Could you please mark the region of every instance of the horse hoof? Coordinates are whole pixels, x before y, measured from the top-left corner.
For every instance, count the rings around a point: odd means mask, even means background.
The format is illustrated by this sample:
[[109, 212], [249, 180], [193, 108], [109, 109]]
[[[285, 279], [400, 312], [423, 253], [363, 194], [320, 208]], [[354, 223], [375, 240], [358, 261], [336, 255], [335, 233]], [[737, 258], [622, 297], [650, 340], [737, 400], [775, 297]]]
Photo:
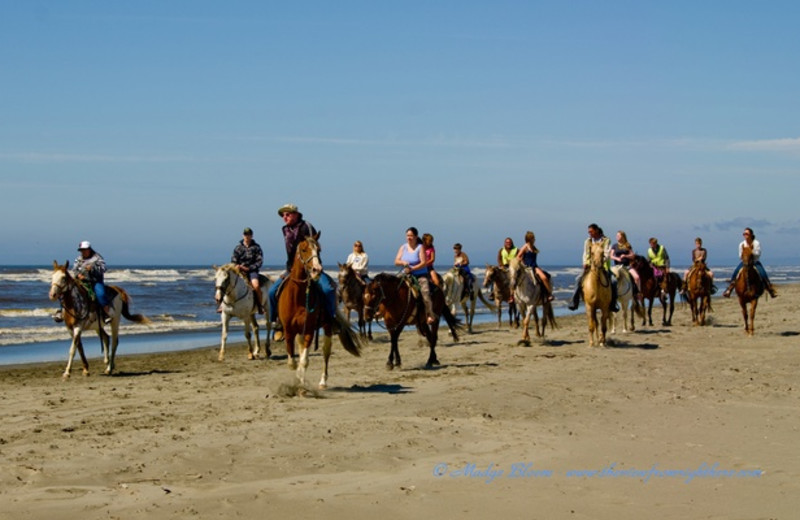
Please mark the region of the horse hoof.
[[256, 357], [253, 353], [248, 353], [248, 357], [247, 355], [248, 360], [252, 360], [256, 359], [257, 355]]
[[272, 356], [272, 352], [271, 349], [268, 348], [266, 351], [266, 359], [268, 359]]
[[221, 362], [225, 361], [224, 360], [224, 355], [219, 355], [218, 357], [218, 361]]
[[386, 365], [386, 369], [390, 371], [394, 369], [394, 365], [390, 362], [387, 362]]
[[62, 379], [66, 380], [70, 378], [70, 374], [66, 372], [62, 374]]

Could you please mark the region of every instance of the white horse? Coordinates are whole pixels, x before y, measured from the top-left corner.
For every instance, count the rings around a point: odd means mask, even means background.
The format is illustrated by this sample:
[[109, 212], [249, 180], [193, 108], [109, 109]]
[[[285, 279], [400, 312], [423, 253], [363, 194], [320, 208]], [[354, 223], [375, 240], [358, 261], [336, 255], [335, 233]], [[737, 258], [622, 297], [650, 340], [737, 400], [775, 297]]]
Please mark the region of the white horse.
[[137, 323], [148, 324], [149, 320], [140, 314], [130, 315], [129, 310], [130, 296], [120, 287], [106, 287], [109, 300], [109, 312], [111, 332], [109, 346], [109, 336], [104, 329], [98, 313], [97, 305], [91, 301], [88, 290], [70, 275], [68, 261], [62, 266], [54, 261], [49, 297], [51, 301], [59, 300], [63, 308], [64, 322], [72, 337], [67, 365], [62, 378], [69, 378], [76, 349], [79, 352], [83, 367], [83, 376], [89, 376], [88, 363], [83, 347], [81, 335], [84, 330], [95, 330], [101, 339], [106, 374], [112, 374], [115, 367], [115, 357], [119, 339], [118, 334], [121, 317]]
[[[228, 333], [229, 323], [232, 317], [238, 317], [244, 324], [244, 332], [248, 345], [248, 359], [252, 360], [258, 358], [260, 347], [259, 327], [257, 322], [256, 307], [254, 299], [254, 292], [248, 280], [243, 277], [235, 264], [227, 264], [220, 267], [214, 266], [215, 272], [215, 301], [220, 306], [222, 314], [222, 323], [221, 344], [218, 359], [223, 362]], [[268, 277], [261, 275], [260, 280], [261, 299], [267, 316], [269, 316], [269, 303], [267, 295], [272, 282]], [[271, 326], [268, 319], [266, 324], [267, 332], [265, 342], [265, 350], [267, 359], [271, 356], [270, 341]], [[251, 328], [255, 337], [255, 347], [252, 341]]]
[[496, 311], [496, 307], [487, 301], [478, 287], [473, 284], [473, 290], [471, 293], [465, 290], [465, 281], [459, 268], [453, 267], [446, 272], [443, 277], [443, 291], [445, 295], [446, 304], [450, 309], [452, 314], [456, 316], [456, 303], [460, 302], [462, 308], [464, 313], [469, 334], [473, 332], [472, 326], [476, 307], [476, 300], [479, 296], [481, 300], [492, 312]]
[[[635, 331], [635, 313], [644, 319], [644, 310], [637, 299], [634, 296], [634, 290], [635, 284], [628, 270], [623, 265], [618, 265], [611, 268], [612, 271], [617, 280], [617, 301], [622, 313], [622, 332]], [[619, 312], [614, 312], [612, 315], [611, 325], [612, 323], [611, 333], [616, 333], [616, 323]], [[630, 308], [630, 329], [627, 328], [629, 306]]]
[[[546, 294], [541, 284], [535, 277], [531, 269], [525, 266], [516, 258], [512, 258], [509, 264], [509, 277], [511, 286], [514, 291], [515, 300], [523, 317], [523, 335], [519, 343], [529, 345], [530, 341], [529, 326], [531, 315], [533, 315], [536, 327], [536, 337], [544, 337], [546, 327], [549, 322], [553, 328], [557, 327], [553, 312], [551, 302], [547, 301]], [[543, 307], [542, 326], [540, 331], [538, 314], [535, 308], [540, 305]]]

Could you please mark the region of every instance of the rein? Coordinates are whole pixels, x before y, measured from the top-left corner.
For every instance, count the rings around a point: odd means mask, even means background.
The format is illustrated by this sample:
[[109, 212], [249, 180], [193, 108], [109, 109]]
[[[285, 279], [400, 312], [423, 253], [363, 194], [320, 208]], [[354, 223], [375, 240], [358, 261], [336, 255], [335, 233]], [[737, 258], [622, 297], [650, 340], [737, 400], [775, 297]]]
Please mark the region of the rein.
[[[223, 292], [225, 296], [227, 296], [234, 291], [239, 281], [245, 282], [243, 278], [237, 274], [233, 273], [236, 276], [232, 288], [229, 282], [230, 280], [231, 271], [228, 271], [228, 276], [226, 279], [227, 284], [224, 284], [228, 287], [223, 289], [223, 285], [218, 286], [217, 289]], [[234, 305], [248, 296], [248, 294], [252, 289], [249, 284], [245, 284], [246, 289], [241, 297], [234, 300], [232, 304], [227, 305]]]
[[[384, 319], [384, 326], [380, 322], [376, 322], [379, 326], [390, 332], [392, 332], [398, 329], [402, 329], [405, 325], [405, 321], [410, 314], [409, 309], [411, 308], [412, 296], [411, 288], [409, 287], [406, 305], [397, 326], [393, 327], [389, 327], [385, 326], [385, 316]], [[371, 302], [370, 307], [374, 315], [378, 307], [383, 301], [387, 300], [386, 294], [383, 286], [384, 282], [382, 279], [378, 285], [380, 292], [380, 297], [375, 302]], [[400, 276], [398, 284], [395, 290], [397, 292], [404, 282], [406, 281]]]
[[[71, 277], [65, 273], [65, 289], [61, 290], [59, 285], [60, 293], [58, 298], [66, 314], [73, 317], [76, 321], [81, 322], [87, 319], [91, 314], [91, 302], [87, 291], [76, 281]], [[84, 303], [83, 310], [86, 311], [79, 316], [75, 311], [75, 307], [80, 307], [80, 305], [75, 305], [73, 294], [73, 289], [77, 291], [78, 299]], [[73, 304], [72, 306], [65, 304], [65, 300]]]

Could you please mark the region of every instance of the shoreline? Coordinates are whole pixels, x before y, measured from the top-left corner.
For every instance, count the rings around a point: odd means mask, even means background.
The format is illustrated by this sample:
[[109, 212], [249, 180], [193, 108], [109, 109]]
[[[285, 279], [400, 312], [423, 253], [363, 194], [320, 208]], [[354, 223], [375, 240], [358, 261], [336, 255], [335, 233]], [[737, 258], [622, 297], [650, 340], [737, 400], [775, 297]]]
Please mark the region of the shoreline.
[[360, 358], [351, 357], [334, 341], [328, 390], [315, 389], [321, 370], [321, 353], [311, 353], [306, 389], [298, 387], [281, 344], [273, 345], [274, 358], [248, 362], [243, 342], [230, 343], [224, 363], [216, 361], [217, 348], [211, 346], [178, 352], [118, 356], [115, 376], [102, 376], [100, 363], [90, 363], [92, 375], [61, 380], [64, 361], [0, 367], [3, 472], [0, 476], [0, 492], [8, 518], [56, 517], [65, 520], [171, 517], [257, 517], [267, 511], [288, 518], [316, 515], [365, 519], [388, 513], [399, 519], [439, 516], [530, 515], [532, 502], [540, 517], [585, 520], [636, 519], [655, 515], [661, 518], [793, 518], [800, 460], [794, 447], [800, 426], [800, 399], [797, 307], [800, 303], [800, 285], [782, 285], [777, 298], [759, 303], [754, 337], [746, 337], [737, 301], [716, 299], [710, 326], [693, 327], [686, 307], [677, 306], [671, 327], [653, 326], [613, 335], [608, 348], [588, 348], [585, 313], [558, 318], [560, 328], [528, 347], [517, 345], [521, 332], [484, 324], [455, 344], [443, 333], [437, 351], [441, 366], [425, 370], [427, 350], [408, 329], [399, 338], [404, 367], [390, 371], [384, 368], [389, 346], [385, 331], [364, 347]]

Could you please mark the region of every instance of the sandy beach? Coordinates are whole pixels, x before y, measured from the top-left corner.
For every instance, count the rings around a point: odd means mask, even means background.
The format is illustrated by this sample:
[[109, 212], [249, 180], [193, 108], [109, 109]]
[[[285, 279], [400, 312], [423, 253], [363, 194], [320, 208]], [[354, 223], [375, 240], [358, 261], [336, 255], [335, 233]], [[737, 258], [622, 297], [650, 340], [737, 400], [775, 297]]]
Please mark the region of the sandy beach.
[[[795, 519], [800, 501], [800, 350], [800, 286], [781, 286], [777, 299], [760, 299], [754, 337], [746, 337], [737, 301], [716, 299], [708, 327], [692, 327], [688, 305], [677, 306], [672, 326], [637, 327], [637, 332], [613, 334], [608, 348], [588, 348], [585, 314], [558, 318], [560, 327], [529, 347], [517, 345], [520, 331], [484, 325], [455, 344], [444, 334], [438, 352], [442, 365], [433, 371], [422, 368], [428, 354], [410, 328], [400, 337], [404, 368], [387, 372], [388, 337], [381, 331], [359, 359], [349, 355], [335, 341], [328, 390], [294, 395], [294, 373], [287, 368], [283, 344], [274, 344], [271, 360], [247, 361], [240, 328], [231, 334], [226, 362], [218, 363], [216, 347], [175, 353], [126, 356], [123, 336], [114, 377], [103, 376], [99, 360], [91, 360], [91, 376], [61, 380], [64, 362], [0, 368], [1, 434], [0, 519], [277, 518], [421, 518], [632, 519], [636, 518]], [[310, 359], [309, 384], [317, 383], [322, 361], [317, 353]]]

